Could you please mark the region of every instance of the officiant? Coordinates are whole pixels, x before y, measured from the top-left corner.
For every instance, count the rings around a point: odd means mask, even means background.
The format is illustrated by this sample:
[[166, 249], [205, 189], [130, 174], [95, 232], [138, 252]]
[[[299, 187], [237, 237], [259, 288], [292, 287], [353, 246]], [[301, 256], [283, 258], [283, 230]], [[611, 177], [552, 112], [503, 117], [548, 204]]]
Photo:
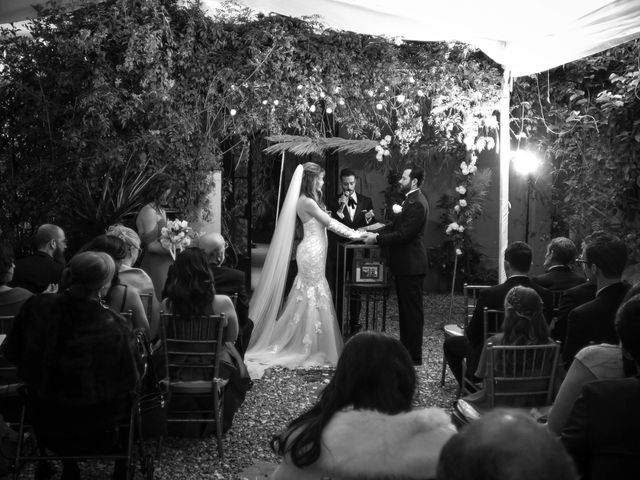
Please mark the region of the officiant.
[[[356, 192], [356, 175], [353, 170], [346, 168], [340, 172], [340, 180], [341, 194], [327, 198], [329, 212], [334, 218], [352, 229], [357, 229], [365, 227], [374, 223], [375, 219], [373, 204], [370, 198]], [[344, 278], [338, 278], [338, 284], [334, 286], [336, 277], [337, 259], [336, 250], [337, 242], [343, 242], [347, 240], [330, 232], [330, 239], [327, 264], [327, 277], [331, 285], [335, 287], [334, 298], [338, 298], [338, 305], [342, 307], [342, 293]], [[359, 294], [353, 292], [349, 307], [349, 334], [352, 335], [358, 332], [362, 327], [360, 321], [361, 302]], [[347, 265], [347, 277], [351, 274], [350, 268], [353, 260], [351, 251], [346, 259]], [[340, 307], [337, 313], [339, 321], [343, 316]]]

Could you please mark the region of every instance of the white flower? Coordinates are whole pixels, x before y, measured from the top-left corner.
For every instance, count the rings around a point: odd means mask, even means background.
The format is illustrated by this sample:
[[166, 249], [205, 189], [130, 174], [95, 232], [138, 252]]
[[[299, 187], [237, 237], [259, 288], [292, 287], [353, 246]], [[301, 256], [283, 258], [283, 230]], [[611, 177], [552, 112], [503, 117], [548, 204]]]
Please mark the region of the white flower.
[[338, 103], [340, 104], [338, 105], [344, 106], [345, 104], [345, 103], [344, 99], [341, 98]]
[[454, 211], [457, 213], [460, 212], [460, 207], [459, 205], [455, 205], [454, 207]]
[[417, 91], [417, 95], [420, 97], [424, 96], [424, 92], [420, 89]]
[[461, 225], [458, 226], [458, 231], [461, 232], [463, 232], [465, 229], [465, 227]]
[[267, 105], [268, 104], [268, 100], [263, 100], [262, 103], [263, 105]]
[[385, 147], [383, 146], [387, 146], [387, 141], [383, 139], [379, 141], [380, 145], [380, 146]]
[[449, 235], [451, 234], [452, 230], [452, 229], [449, 225], [446, 230], [446, 234]]
[[401, 94], [398, 94], [396, 98], [399, 103], [403, 103], [405, 100], [405, 96]]
[[462, 162], [461, 162], [460, 166], [461, 170], [463, 170], [467, 168], [468, 167], [466, 162], [464, 161]]
[[389, 87], [387, 86], [385, 86], [384, 89], [387, 93], [389, 91]]
[[408, 79], [410, 83], [415, 83], [415, 81], [414, 77], [409, 77], [409, 79]]
[[398, 205], [399, 204], [395, 204], [392, 206], [392, 210], [394, 214], [398, 214], [402, 212], [402, 206]]
[[303, 87], [300, 83], [297, 87], [298, 90], [302, 90]]
[[456, 188], [456, 192], [460, 194], [460, 195], [464, 195], [466, 193], [466, 189], [465, 187], [461, 185]]
[[383, 152], [384, 149], [383, 148], [381, 145], [376, 145], [375, 147], [375, 151], [378, 152]]
[[321, 91], [320, 93], [320, 97], [323, 98], [325, 97], [325, 93]]
[[183, 220], [180, 224], [181, 228], [185, 229], [188, 228], [188, 222]]
[[464, 199], [460, 199], [459, 202], [460, 207], [466, 207], [467, 205], [467, 201]]
[[167, 235], [168, 231], [168, 228], [166, 227], [162, 227], [161, 231], [161, 235]]
[[458, 255], [462, 255], [462, 250], [460, 248], [455, 248], [457, 249], [455, 251], [456, 255], [460, 256]]
[[462, 169], [462, 174], [464, 175], [468, 175], [469, 173], [469, 169], [465, 167], [465, 168]]
[[389, 135], [386, 135], [384, 138], [384, 140], [388, 143], [390, 143], [392, 139], [393, 138]]
[[382, 110], [383, 106], [381, 103], [377, 103], [379, 104], [376, 104], [376, 109], [378, 110]]
[[332, 108], [326, 108], [326, 112], [327, 114], [331, 114], [333, 112]]
[[367, 90], [367, 92], [366, 92], [369, 97], [372, 97], [374, 94], [375, 93], [371, 90]]
[[390, 156], [391, 154], [389, 150], [388, 149], [384, 149], [383, 154], [385, 156]]
[[309, 112], [313, 112], [312, 113], [316, 111], [316, 107], [315, 105], [311, 105], [309, 110], [311, 111]]
[[453, 230], [458, 230], [459, 226], [457, 222], [453, 222], [449, 224], [447, 228], [449, 229], [449, 228]]
[[471, 165], [470, 167], [469, 165], [468, 171], [470, 174], [474, 174], [477, 170], [477, 167], [475, 165]]

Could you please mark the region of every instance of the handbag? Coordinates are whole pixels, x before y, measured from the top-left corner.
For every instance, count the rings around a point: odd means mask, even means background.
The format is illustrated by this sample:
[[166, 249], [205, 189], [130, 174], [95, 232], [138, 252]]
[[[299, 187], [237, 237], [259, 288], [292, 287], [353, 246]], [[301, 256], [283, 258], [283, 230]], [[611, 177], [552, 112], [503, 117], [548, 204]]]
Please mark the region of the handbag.
[[167, 413], [169, 398], [169, 394], [167, 382], [159, 379], [154, 367], [153, 352], [149, 341], [143, 329], [135, 329], [136, 341], [143, 369], [141, 377], [140, 388], [138, 399], [138, 412], [140, 420], [140, 427], [142, 438], [158, 438], [166, 435], [167, 427]]

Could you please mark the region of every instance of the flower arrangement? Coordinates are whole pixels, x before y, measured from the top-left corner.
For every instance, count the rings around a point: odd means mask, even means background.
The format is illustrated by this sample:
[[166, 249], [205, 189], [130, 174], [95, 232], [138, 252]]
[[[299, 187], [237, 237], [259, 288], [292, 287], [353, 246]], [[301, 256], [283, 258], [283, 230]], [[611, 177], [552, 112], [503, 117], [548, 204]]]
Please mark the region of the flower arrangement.
[[384, 156], [390, 156], [391, 154], [388, 148], [391, 142], [392, 138], [390, 135], [386, 135], [383, 139], [380, 140], [379, 144], [375, 148], [376, 154], [376, 158], [378, 162], [382, 162]]
[[192, 230], [188, 225], [187, 221], [177, 219], [172, 221], [168, 221], [166, 226], [161, 229], [160, 242], [163, 247], [168, 250], [174, 261], [175, 259], [177, 251], [182, 251], [191, 244], [191, 236]]

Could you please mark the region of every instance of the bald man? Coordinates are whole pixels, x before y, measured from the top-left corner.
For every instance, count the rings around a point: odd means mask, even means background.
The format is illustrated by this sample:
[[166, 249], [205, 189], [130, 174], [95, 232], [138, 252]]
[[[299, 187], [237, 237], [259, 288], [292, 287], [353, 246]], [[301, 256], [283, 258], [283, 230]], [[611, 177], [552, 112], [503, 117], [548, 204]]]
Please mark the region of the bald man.
[[36, 251], [33, 255], [20, 259], [15, 262], [14, 276], [10, 286], [24, 288], [34, 293], [41, 293], [48, 289], [56, 289], [65, 265], [64, 254], [67, 246], [67, 242], [64, 231], [58, 226], [51, 224], [43, 224], [37, 229], [34, 239], [34, 244]]
[[253, 322], [248, 318], [249, 301], [245, 284], [245, 275], [242, 271], [222, 266], [225, 260], [225, 253], [226, 243], [222, 235], [218, 233], [207, 233], [199, 237], [198, 242], [198, 247], [202, 249], [206, 254], [208, 258], [210, 267], [214, 276], [215, 286], [216, 292], [229, 295], [237, 293], [236, 312], [238, 316], [239, 325], [240, 329], [236, 346], [240, 353], [244, 355], [250, 339], [253, 328]]

